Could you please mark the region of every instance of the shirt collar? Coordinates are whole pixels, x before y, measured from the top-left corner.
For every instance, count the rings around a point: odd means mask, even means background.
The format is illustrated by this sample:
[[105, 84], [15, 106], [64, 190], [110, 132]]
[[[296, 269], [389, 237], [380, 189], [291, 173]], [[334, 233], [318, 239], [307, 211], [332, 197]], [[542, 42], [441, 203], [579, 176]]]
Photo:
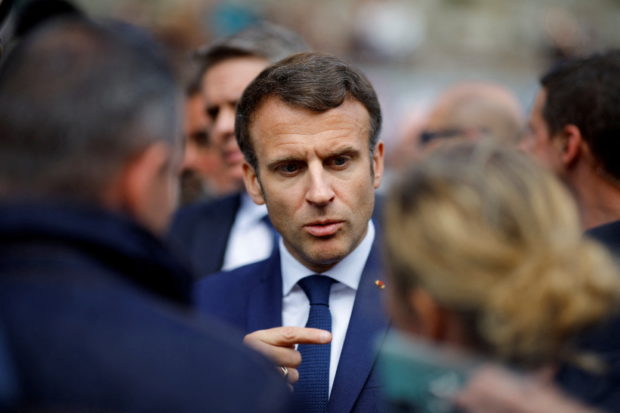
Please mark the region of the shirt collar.
[[[375, 235], [374, 224], [369, 220], [367, 233], [364, 238], [355, 249], [332, 268], [324, 273], [339, 282], [356, 291], [365, 265], [371, 250]], [[288, 295], [300, 279], [315, 274], [315, 272], [307, 268], [293, 257], [284, 245], [281, 238], [279, 244], [281, 261], [281, 265], [283, 292], [283, 296]]]
[[255, 225], [258, 222], [267, 214], [267, 210], [265, 205], [260, 205], [256, 204], [248, 194], [244, 192], [241, 197], [241, 203], [240, 208], [237, 215], [236, 223], [240, 228], [244, 228]]

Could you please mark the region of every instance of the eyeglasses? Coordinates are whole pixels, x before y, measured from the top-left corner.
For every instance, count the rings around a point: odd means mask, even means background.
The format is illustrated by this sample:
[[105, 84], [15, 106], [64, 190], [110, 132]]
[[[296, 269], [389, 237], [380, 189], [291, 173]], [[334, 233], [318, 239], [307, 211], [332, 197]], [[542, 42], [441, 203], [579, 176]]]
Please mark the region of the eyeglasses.
[[448, 128], [450, 129], [428, 130], [422, 131], [419, 136], [420, 137], [419, 142], [421, 146], [424, 146], [435, 140], [439, 139], [461, 137], [475, 137], [490, 132], [485, 128]]

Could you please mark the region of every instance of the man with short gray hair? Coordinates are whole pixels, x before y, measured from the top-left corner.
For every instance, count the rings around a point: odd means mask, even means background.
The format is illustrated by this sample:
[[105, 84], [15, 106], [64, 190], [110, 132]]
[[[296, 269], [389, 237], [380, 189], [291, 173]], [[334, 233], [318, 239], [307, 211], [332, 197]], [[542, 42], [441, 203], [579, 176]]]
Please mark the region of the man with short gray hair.
[[273, 249], [275, 237], [264, 206], [255, 205], [243, 190], [242, 173], [243, 157], [234, 136], [236, 106], [246, 86], [267, 66], [291, 54], [306, 50], [307, 46], [298, 34], [282, 27], [266, 23], [262, 23], [223, 39], [196, 51], [196, 57], [202, 65], [202, 90], [206, 113], [209, 119], [209, 144], [219, 155], [231, 185], [236, 187], [238, 192], [215, 201], [198, 203], [181, 209], [175, 216], [169, 236], [171, 243], [180, 256], [185, 258], [199, 278], [223, 269], [232, 269], [267, 257]]
[[[180, 133], [181, 97], [170, 68], [159, 47], [141, 29], [117, 22], [99, 23], [75, 17], [44, 25], [22, 40], [0, 68], [0, 327], [17, 379], [17, 395], [5, 403], [0, 393], [0, 407], [31, 411], [186, 412], [223, 411], [282, 412], [289, 392], [272, 365], [231, 338], [229, 328], [199, 318], [191, 309], [191, 277], [176, 263], [156, 235], [163, 232], [176, 200], [177, 172], [181, 156]], [[8, 366], [0, 361], [0, 373], [8, 373]]]

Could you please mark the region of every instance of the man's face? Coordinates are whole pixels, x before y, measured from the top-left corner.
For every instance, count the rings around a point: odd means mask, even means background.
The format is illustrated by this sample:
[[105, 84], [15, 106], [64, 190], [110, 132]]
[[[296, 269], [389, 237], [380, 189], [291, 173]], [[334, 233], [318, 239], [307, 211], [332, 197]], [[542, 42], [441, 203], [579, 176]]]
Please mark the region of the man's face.
[[563, 169], [561, 159], [561, 139], [558, 137], [551, 137], [548, 126], [543, 116], [543, 112], [546, 100], [546, 94], [544, 90], [540, 90], [535, 100], [530, 116], [528, 124], [528, 132], [520, 144], [520, 148], [530, 155], [544, 167], [550, 170], [560, 177]]
[[208, 119], [204, 111], [204, 104], [202, 96], [199, 94], [186, 98], [185, 105], [184, 138], [185, 143], [181, 175], [182, 198], [186, 201], [197, 199], [203, 196], [214, 168], [221, 167], [221, 162], [219, 156], [215, 156], [215, 151], [208, 145]]
[[292, 107], [276, 98], [269, 98], [259, 107], [249, 128], [258, 161], [258, 174], [248, 163], [244, 164], [244, 178], [248, 191], [256, 203], [266, 203], [273, 225], [280, 233], [289, 252], [305, 266], [316, 272], [323, 272], [332, 267], [356, 248], [366, 234], [368, 223], [374, 209], [374, 190], [379, 187], [383, 170], [383, 143], [377, 143], [372, 159], [368, 148], [369, 130], [369, 114], [361, 103], [348, 99], [340, 106], [323, 113], [318, 113]]
[[213, 146], [219, 153], [224, 167], [229, 178], [236, 183], [237, 187], [241, 188], [243, 179], [242, 166], [244, 158], [237, 144], [234, 133], [236, 105], [246, 87], [269, 64], [265, 59], [254, 57], [237, 57], [224, 60], [211, 67], [203, 76], [202, 85], [205, 101], [205, 109], [211, 124], [210, 136]]
[[204, 103], [202, 95], [198, 94], [187, 98], [185, 104], [185, 119], [184, 126], [185, 148], [182, 169], [193, 171], [200, 176], [209, 176], [211, 166], [210, 162], [205, 162], [203, 159], [204, 154], [208, 153], [208, 134], [207, 130], [209, 125], [208, 119], [204, 112]]
[[182, 151], [180, 143], [172, 146], [160, 142], [152, 145], [142, 154], [139, 167], [140, 171], [135, 174], [134, 183], [140, 188], [135, 191], [139, 193], [134, 212], [135, 217], [155, 234], [163, 235], [168, 227], [170, 218], [177, 205], [179, 189], [179, 182], [178, 177], [181, 161], [181, 155]]

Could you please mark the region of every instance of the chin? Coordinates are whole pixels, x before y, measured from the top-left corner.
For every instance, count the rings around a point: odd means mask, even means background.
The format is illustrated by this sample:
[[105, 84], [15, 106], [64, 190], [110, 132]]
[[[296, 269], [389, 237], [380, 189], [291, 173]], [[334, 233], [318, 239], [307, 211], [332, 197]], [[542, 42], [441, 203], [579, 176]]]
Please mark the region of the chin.
[[334, 251], [334, 249], [329, 249], [325, 251], [318, 251], [310, 256], [309, 262], [311, 262], [315, 268], [326, 268], [328, 269], [332, 267], [342, 260], [348, 253], [338, 251]]

